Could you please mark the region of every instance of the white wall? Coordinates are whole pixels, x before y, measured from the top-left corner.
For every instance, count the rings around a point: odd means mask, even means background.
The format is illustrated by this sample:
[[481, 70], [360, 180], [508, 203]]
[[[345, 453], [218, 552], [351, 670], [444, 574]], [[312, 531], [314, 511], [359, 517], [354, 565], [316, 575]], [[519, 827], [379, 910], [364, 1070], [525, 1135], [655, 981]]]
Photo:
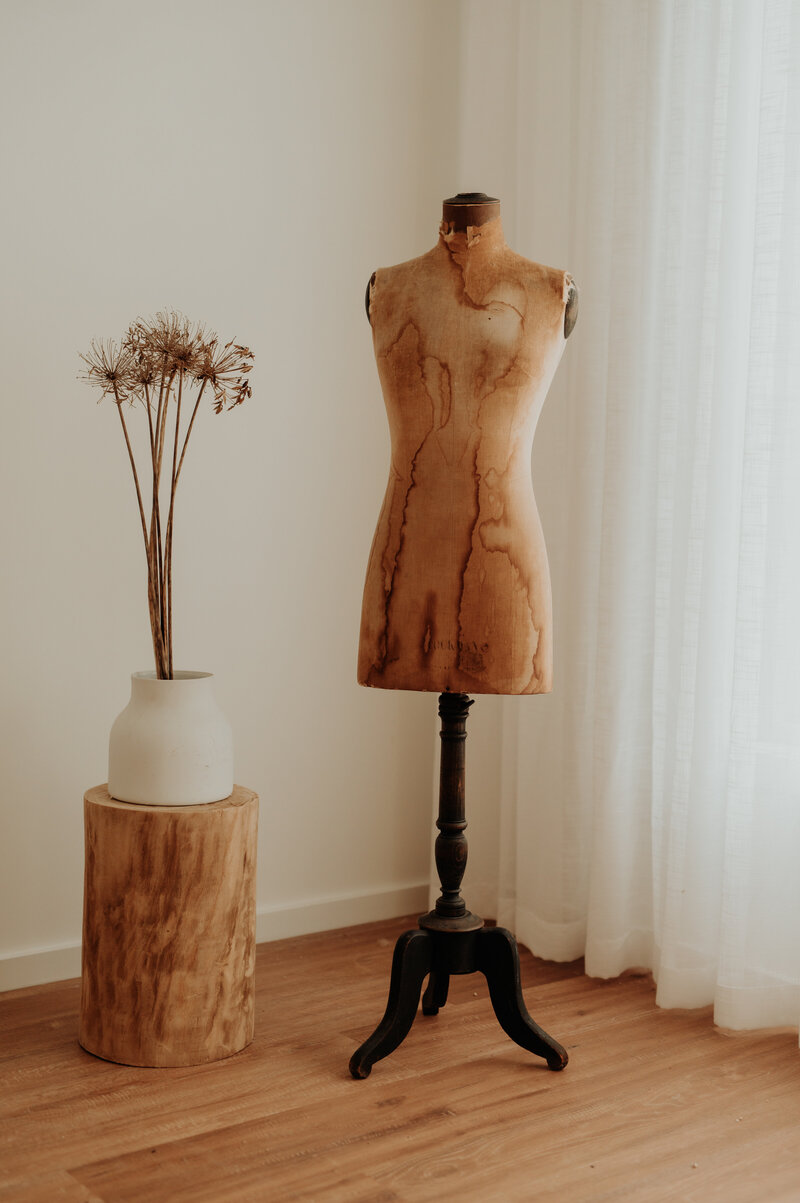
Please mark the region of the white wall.
[[0, 989], [77, 973], [82, 887], [82, 793], [105, 778], [108, 727], [127, 699], [129, 673], [151, 663], [142, 559], [133, 493], [115, 413], [76, 378], [79, 353], [94, 335], [119, 335], [133, 317], [170, 305], [248, 343], [256, 351], [252, 402], [223, 417], [204, 411], [182, 479], [176, 539], [176, 662], [217, 673], [217, 693], [237, 732], [237, 779], [262, 795], [258, 897], [260, 939], [375, 917], [421, 906], [428, 876], [435, 744], [435, 697], [359, 689], [354, 680], [362, 576], [387, 473], [388, 439], [362, 297], [371, 269], [410, 257], [434, 244], [442, 197], [479, 183], [456, 181], [459, 2], [418, 0], [226, 0], [4, 0], [0, 14], [2, 402], [0, 406], [2, 709], [0, 716]]

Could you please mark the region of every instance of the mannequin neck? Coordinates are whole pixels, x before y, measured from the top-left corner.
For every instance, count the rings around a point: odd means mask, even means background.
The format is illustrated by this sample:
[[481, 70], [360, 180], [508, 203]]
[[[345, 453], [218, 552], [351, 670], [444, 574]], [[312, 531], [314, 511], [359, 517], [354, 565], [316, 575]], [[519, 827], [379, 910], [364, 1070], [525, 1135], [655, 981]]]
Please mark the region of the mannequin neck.
[[467, 262], [472, 262], [486, 258], [506, 246], [498, 206], [496, 216], [480, 225], [468, 225], [464, 228], [458, 228], [459, 223], [444, 219], [439, 226], [439, 244], [445, 246], [452, 257], [463, 267]]

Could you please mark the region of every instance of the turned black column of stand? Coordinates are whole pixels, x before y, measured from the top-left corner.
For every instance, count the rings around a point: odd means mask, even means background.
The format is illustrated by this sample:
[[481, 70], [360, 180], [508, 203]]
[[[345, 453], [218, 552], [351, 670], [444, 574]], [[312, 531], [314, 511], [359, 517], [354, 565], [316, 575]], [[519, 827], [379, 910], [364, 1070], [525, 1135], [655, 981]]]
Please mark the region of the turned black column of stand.
[[435, 1015], [446, 1002], [451, 975], [481, 971], [487, 979], [492, 1006], [504, 1031], [520, 1046], [546, 1059], [549, 1069], [560, 1070], [567, 1064], [567, 1051], [534, 1022], [526, 1010], [521, 990], [519, 954], [514, 936], [504, 928], [485, 928], [482, 919], [469, 912], [459, 890], [467, 861], [465, 802], [465, 756], [466, 722], [472, 700], [463, 693], [443, 693], [439, 698], [441, 749], [439, 811], [435, 856], [442, 890], [433, 910], [419, 918], [419, 928], [404, 933], [395, 945], [386, 1013], [375, 1031], [351, 1057], [350, 1072], [356, 1078], [367, 1078], [374, 1063], [390, 1054], [406, 1037], [416, 1015], [424, 980], [430, 978], [421, 1007], [426, 1015]]
[[439, 834], [435, 842], [435, 861], [442, 891], [434, 909], [419, 919], [420, 926], [426, 930], [445, 931], [460, 931], [477, 930], [483, 927], [483, 920], [468, 911], [459, 890], [467, 864], [468, 845], [464, 832], [467, 826], [465, 814], [465, 762], [466, 722], [473, 700], [463, 693], [440, 694], [438, 711], [441, 721], [440, 739], [441, 743], [438, 828]]

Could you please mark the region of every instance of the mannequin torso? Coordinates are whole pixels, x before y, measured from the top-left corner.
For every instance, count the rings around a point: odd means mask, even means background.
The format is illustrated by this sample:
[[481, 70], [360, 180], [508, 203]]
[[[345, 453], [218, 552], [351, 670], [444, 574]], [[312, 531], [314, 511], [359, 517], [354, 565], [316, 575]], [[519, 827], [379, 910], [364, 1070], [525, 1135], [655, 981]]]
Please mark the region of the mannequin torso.
[[368, 308], [392, 441], [390, 477], [369, 560], [363, 603], [358, 678], [362, 685], [441, 692], [524, 694], [547, 692], [552, 686], [552, 631], [549, 569], [531, 482], [530, 455], [537, 420], [572, 323], [578, 295], [567, 273], [537, 265], [510, 250], [503, 237], [497, 201], [469, 207], [446, 201], [438, 246], [413, 261], [376, 272], [369, 285]]

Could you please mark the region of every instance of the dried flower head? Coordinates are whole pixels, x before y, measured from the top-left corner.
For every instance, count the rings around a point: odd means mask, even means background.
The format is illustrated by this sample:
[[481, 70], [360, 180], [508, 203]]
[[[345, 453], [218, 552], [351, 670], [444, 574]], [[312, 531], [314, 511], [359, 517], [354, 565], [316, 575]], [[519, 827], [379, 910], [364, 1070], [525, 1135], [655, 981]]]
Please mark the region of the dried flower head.
[[180, 372], [191, 373], [197, 365], [199, 356], [204, 345], [205, 333], [201, 324], [194, 326], [182, 314], [172, 310], [165, 310], [157, 313], [153, 318], [136, 320], [129, 329], [123, 343], [137, 358], [141, 364], [147, 362], [151, 370], [160, 372], [165, 369], [168, 374]]
[[249, 348], [231, 341], [220, 348], [215, 335], [203, 348], [199, 363], [195, 368], [193, 374], [198, 382], [210, 384], [215, 396], [214, 413], [220, 413], [226, 408], [234, 408], [253, 394], [247, 375], [251, 371], [254, 355]]
[[134, 358], [126, 345], [119, 346], [114, 340], [92, 339], [88, 354], [79, 356], [87, 366], [87, 370], [79, 375], [86, 381], [101, 388], [102, 396], [113, 395], [118, 403], [128, 396], [133, 385]]
[[131, 353], [131, 394], [143, 400], [148, 399], [152, 391], [158, 388], [161, 376], [160, 368], [153, 355], [141, 348]]

